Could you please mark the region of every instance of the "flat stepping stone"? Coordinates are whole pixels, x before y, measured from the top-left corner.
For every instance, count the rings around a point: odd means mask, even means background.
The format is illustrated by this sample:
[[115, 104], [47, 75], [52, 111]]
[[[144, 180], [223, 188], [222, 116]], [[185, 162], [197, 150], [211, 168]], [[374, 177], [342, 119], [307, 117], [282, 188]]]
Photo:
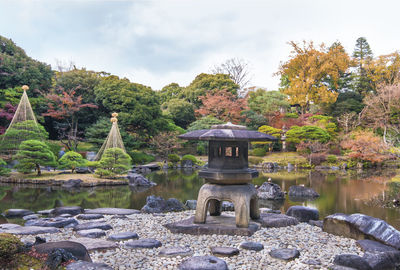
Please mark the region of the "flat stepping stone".
[[38, 234], [53, 233], [57, 233], [61, 231], [57, 228], [53, 227], [49, 227], [29, 226], [19, 226], [21, 227], [16, 227], [12, 229], [0, 230], [1, 231], [12, 234], [21, 235], [33, 235]]
[[76, 217], [77, 219], [88, 220], [101, 219], [105, 217], [101, 214], [81, 214]]
[[360, 240], [356, 241], [356, 244], [365, 252], [369, 252], [373, 253], [380, 252], [400, 252], [400, 251], [395, 248], [392, 247], [381, 243], [376, 241], [364, 239], [365, 240]]
[[6, 223], [4, 224], [0, 224], [0, 230], [6, 230], [18, 228], [22, 227], [21, 225], [17, 224], [10, 223]]
[[86, 223], [82, 223], [74, 227], [74, 230], [77, 231], [84, 230], [95, 229], [108, 230], [112, 229], [111, 225], [108, 224], [104, 222], [88, 222]]
[[48, 215], [55, 209], [46, 209], [48, 210], [43, 210], [37, 211], [38, 214], [43, 215]]
[[231, 257], [239, 254], [239, 249], [230, 247], [212, 247], [211, 250], [211, 252], [213, 255], [227, 257]]
[[79, 238], [73, 239], [74, 242], [76, 242], [80, 243], [85, 246], [88, 251], [96, 250], [111, 249], [116, 248], [118, 247], [116, 243], [114, 242], [100, 239], [96, 239], [84, 237]]
[[54, 217], [56, 218], [48, 218], [34, 219], [26, 221], [25, 226], [31, 226], [50, 227], [62, 228], [69, 227], [75, 227], [78, 223], [76, 219], [72, 218]]
[[149, 238], [144, 238], [146, 239], [132, 240], [131, 240], [125, 243], [125, 246], [129, 248], [157, 248], [162, 246], [162, 243], [159, 241], [155, 239]]
[[104, 231], [100, 229], [91, 229], [87, 230], [81, 230], [77, 232], [77, 234], [84, 237], [95, 238], [99, 238], [106, 235]]
[[192, 250], [188, 247], [183, 247], [177, 246], [175, 247], [168, 247], [160, 249], [159, 255], [162, 256], [166, 256], [170, 257], [177, 256], [189, 256], [193, 254]]
[[88, 251], [85, 246], [79, 243], [71, 241], [59, 241], [57, 242], [50, 242], [39, 244], [34, 246], [35, 251], [38, 253], [47, 255], [58, 249], [63, 249], [68, 252], [69, 252], [79, 260], [90, 262], [92, 261], [88, 252]]
[[179, 270], [200, 270], [198, 269], [207, 270], [228, 270], [228, 266], [226, 262], [223, 260], [214, 256], [194, 256], [183, 261], [178, 267]]
[[240, 248], [248, 250], [259, 251], [260, 251], [265, 248], [264, 247], [263, 244], [256, 242], [243, 242], [242, 244], [241, 242]]
[[139, 237], [137, 233], [133, 232], [122, 232], [124, 233], [119, 233], [111, 235], [108, 238], [108, 240], [117, 241], [119, 241], [131, 239], [138, 239]]
[[309, 208], [310, 207], [299, 206], [295, 205], [297, 206], [292, 206], [287, 210], [286, 215], [294, 217], [300, 221], [298, 222], [308, 222], [311, 220], [318, 220], [319, 218], [319, 213], [317, 209]]
[[25, 221], [33, 219], [38, 219], [39, 217], [39, 215], [37, 214], [32, 214], [30, 215], [24, 216], [23, 218]]
[[261, 214], [260, 218], [260, 222], [263, 228], [264, 227], [271, 228], [276, 228], [290, 226], [297, 225], [299, 222], [296, 218], [281, 214], [269, 213], [265, 213], [267, 214]]
[[74, 262], [66, 266], [66, 270], [113, 270], [113, 268], [103, 263], [97, 263], [82, 261], [76, 261], [78, 262]]
[[21, 217], [29, 215], [34, 214], [34, 212], [26, 209], [8, 209], [2, 214], [7, 218], [21, 218]]
[[79, 206], [64, 206], [62, 207], [58, 207], [54, 209], [50, 212], [50, 215], [55, 216], [59, 216], [64, 214], [68, 214], [72, 216], [75, 216], [84, 212], [83, 208]]
[[112, 215], [126, 215], [137, 214], [142, 213], [138, 210], [132, 209], [114, 208], [99, 208], [95, 209], [91, 209], [85, 210], [85, 214], [93, 214]]
[[283, 248], [281, 249], [275, 249], [270, 251], [269, 254], [270, 256], [274, 258], [283, 260], [288, 261], [292, 260], [299, 257], [300, 256], [300, 252], [298, 250], [294, 249]]

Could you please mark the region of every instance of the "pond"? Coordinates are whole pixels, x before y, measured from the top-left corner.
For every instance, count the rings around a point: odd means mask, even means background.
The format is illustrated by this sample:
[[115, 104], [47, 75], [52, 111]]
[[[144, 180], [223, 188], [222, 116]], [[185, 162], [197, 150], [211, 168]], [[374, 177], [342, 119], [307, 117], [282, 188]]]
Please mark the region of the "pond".
[[[291, 205], [302, 205], [319, 209], [321, 218], [337, 212], [350, 214], [355, 213], [362, 213], [386, 220], [386, 221], [400, 230], [400, 210], [395, 208], [383, 208], [375, 201], [385, 199], [391, 193], [398, 192], [390, 182], [391, 177], [395, 175], [397, 171], [370, 171], [359, 174], [352, 172], [342, 172], [332, 173], [313, 171], [305, 171], [289, 172], [283, 171], [268, 173], [260, 173], [260, 177], [253, 180], [254, 184], [260, 185], [270, 177], [274, 183], [278, 184], [287, 192], [290, 186], [303, 184], [316, 190], [321, 196], [313, 201], [297, 202], [291, 201], [288, 197], [284, 202], [268, 201], [261, 201], [260, 206], [286, 211]], [[176, 198], [183, 202], [190, 199], [197, 199], [198, 190], [204, 182], [198, 176], [197, 171], [170, 170], [150, 173], [147, 177], [159, 185], [143, 191], [133, 189], [127, 186], [84, 188], [70, 191], [64, 190], [59, 187], [49, 187], [26, 185], [14, 185], [4, 184], [0, 185], [0, 212], [10, 208], [23, 208], [35, 211], [47, 209], [62, 205], [78, 205], [84, 208], [113, 207], [139, 209], [145, 204], [146, 197], [150, 195], [160, 196], [164, 198]], [[0, 217], [0, 223], [5, 222], [5, 220]]]

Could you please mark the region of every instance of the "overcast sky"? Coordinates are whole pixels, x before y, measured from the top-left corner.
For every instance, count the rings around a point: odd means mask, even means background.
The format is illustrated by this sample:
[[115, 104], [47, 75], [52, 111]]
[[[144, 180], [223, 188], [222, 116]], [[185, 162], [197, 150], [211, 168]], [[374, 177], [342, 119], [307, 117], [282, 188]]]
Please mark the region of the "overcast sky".
[[349, 54], [353, 52], [356, 39], [361, 36], [366, 37], [375, 55], [387, 54], [400, 49], [400, 23], [399, 19], [400, 1], [376, 1], [306, 0], [281, 1], [189, 0], [148, 0], [116, 1], [74, 0], [67, 1], [47, 0], [0, 0], [0, 35], [10, 38], [26, 51], [29, 56], [48, 63], [55, 69], [57, 60], [67, 63], [74, 62], [76, 66], [98, 71], [105, 71], [152, 87], [157, 90], [170, 83], [176, 82], [183, 86], [188, 85], [197, 74], [210, 71], [213, 66], [233, 57], [242, 58], [250, 63], [252, 78], [251, 84], [272, 90], [278, 88], [279, 78], [273, 75], [278, 69], [280, 62], [287, 60], [291, 49], [287, 42], [292, 41], [312, 40], [316, 43], [325, 42], [328, 46], [335, 41], [341, 41]]

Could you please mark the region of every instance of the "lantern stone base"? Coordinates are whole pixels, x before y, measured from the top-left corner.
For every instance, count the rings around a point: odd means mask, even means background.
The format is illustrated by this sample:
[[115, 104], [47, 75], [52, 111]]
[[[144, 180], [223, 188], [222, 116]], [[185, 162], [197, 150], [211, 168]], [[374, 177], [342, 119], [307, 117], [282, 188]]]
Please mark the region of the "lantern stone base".
[[220, 216], [211, 216], [207, 217], [207, 223], [203, 223], [199, 224], [194, 223], [194, 217], [172, 223], [167, 224], [163, 225], [173, 233], [179, 233], [195, 235], [211, 235], [215, 234], [222, 235], [227, 235], [250, 236], [260, 228], [260, 224], [250, 221], [248, 228], [240, 228], [236, 226], [235, 217], [228, 215], [222, 215]]

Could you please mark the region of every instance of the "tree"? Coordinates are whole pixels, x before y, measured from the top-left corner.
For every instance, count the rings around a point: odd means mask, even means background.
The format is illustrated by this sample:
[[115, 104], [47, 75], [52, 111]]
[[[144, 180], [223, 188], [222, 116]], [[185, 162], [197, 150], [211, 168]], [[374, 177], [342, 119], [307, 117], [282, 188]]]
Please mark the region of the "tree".
[[308, 142], [317, 141], [321, 143], [327, 143], [331, 138], [330, 134], [325, 130], [322, 128], [315, 126], [306, 125], [301, 127], [297, 126], [292, 126], [286, 133], [286, 141], [289, 142], [293, 143]]
[[8, 168], [6, 168], [6, 164], [7, 165], [5, 161], [4, 160], [0, 158], [0, 176], [8, 175], [9, 174], [11, 170]]
[[172, 83], [168, 85], [163, 87], [159, 92], [157, 92], [160, 98], [160, 100], [161, 104], [162, 104], [169, 101], [169, 100], [179, 98], [183, 98], [183, 95], [184, 87], [178, 86], [180, 85], [176, 83]]
[[258, 89], [254, 92], [250, 92], [248, 95], [248, 105], [250, 109], [254, 111], [267, 117], [268, 118], [273, 116], [276, 112], [285, 111], [290, 107], [288, 100], [286, 95], [278, 91], [267, 91], [262, 89]]
[[190, 85], [185, 88], [182, 95], [187, 101], [193, 104], [197, 108], [202, 104], [199, 98], [200, 96], [204, 96], [208, 93], [215, 93], [221, 90], [225, 90], [233, 94], [233, 95], [237, 95], [237, 90], [238, 92], [239, 86], [226, 74], [209, 74], [201, 73], [192, 81]]
[[167, 102], [162, 105], [165, 109], [165, 110], [171, 117], [175, 124], [185, 129], [188, 125], [196, 120], [195, 115], [194, 108], [192, 104], [184, 100], [175, 98], [171, 99]]
[[383, 139], [385, 144], [389, 143], [388, 142], [388, 135], [392, 135], [391, 142], [396, 144], [399, 140], [400, 130], [400, 84], [395, 85], [389, 85], [380, 87], [376, 90], [376, 94], [371, 93], [364, 99], [365, 107], [362, 112], [362, 119], [365, 121], [366, 125], [371, 127], [375, 129], [379, 128], [383, 130]]
[[386, 55], [381, 55], [376, 59], [370, 60], [365, 68], [369, 78], [371, 82], [371, 86], [374, 90], [384, 85], [392, 85], [400, 83], [400, 53], [396, 51], [394, 53]]
[[238, 58], [232, 58], [227, 60], [223, 63], [218, 66], [215, 66], [212, 71], [213, 74], [225, 74], [229, 75], [229, 76], [235, 84], [239, 85], [240, 89], [243, 90], [245, 86], [246, 86], [250, 83], [249, 68], [249, 64], [245, 60]]
[[331, 105], [329, 110], [330, 114], [336, 117], [338, 117], [345, 113], [349, 113], [353, 112], [357, 114], [361, 112], [364, 107], [363, 98], [358, 92], [350, 91], [345, 91], [347, 92], [339, 93], [337, 100], [336, 101], [336, 102]]
[[97, 105], [91, 104], [82, 104], [82, 97], [76, 95], [76, 88], [69, 89], [65, 89], [60, 87], [55, 92], [47, 95], [48, 100], [49, 100], [47, 112], [41, 115], [46, 116], [59, 120], [64, 121], [61, 126], [60, 130], [61, 134], [60, 137], [60, 141], [70, 150], [76, 150], [80, 139], [78, 131], [78, 127], [79, 121], [77, 117], [77, 113], [84, 108], [97, 108]]
[[223, 124], [224, 122], [210, 115], [207, 115], [207, 116], [200, 118], [194, 122], [190, 124], [187, 130], [187, 131], [191, 131], [205, 129], [209, 129], [214, 125]]
[[114, 177], [126, 173], [130, 169], [131, 163], [131, 159], [129, 155], [125, 153], [122, 149], [118, 148], [109, 148], [103, 154], [101, 159], [98, 164], [96, 171], [96, 174], [100, 175], [100, 177], [108, 176], [109, 177]]
[[356, 68], [357, 66], [356, 74], [354, 79], [355, 83], [354, 88], [360, 95], [364, 96], [374, 90], [371, 85], [371, 80], [367, 74], [366, 67], [372, 59], [373, 55], [369, 45], [365, 37], [361, 37], [357, 39], [355, 47], [353, 54], [353, 59], [354, 57]]
[[[302, 46], [292, 41], [289, 43], [293, 48], [290, 60], [282, 64], [277, 74], [281, 76], [281, 89], [283, 93], [289, 96], [289, 102], [293, 105], [298, 104], [301, 108], [303, 114], [309, 110], [312, 103], [318, 105], [327, 105], [335, 102], [338, 94], [335, 91], [336, 88], [329, 88], [330, 85], [337, 85], [341, 74], [348, 69], [350, 62], [350, 58], [344, 50], [342, 46], [335, 46], [327, 49], [322, 43], [319, 49], [315, 48], [312, 42], [307, 43], [304, 41]], [[328, 77], [331, 84], [326, 83]]]
[[199, 97], [203, 105], [195, 112], [202, 116], [211, 115], [225, 122], [229, 121], [234, 123], [238, 123], [243, 117], [241, 113], [247, 108], [247, 98], [238, 98], [234, 95], [226, 90], [221, 90], [215, 93], [207, 93], [205, 96]]
[[73, 151], [70, 151], [66, 153], [59, 159], [59, 168], [64, 169], [69, 168], [67, 169], [71, 169], [71, 172], [74, 173], [76, 168], [86, 166], [87, 161], [83, 158], [81, 154], [78, 153]]
[[151, 138], [150, 143], [152, 147], [161, 157], [165, 158], [174, 150], [180, 147], [181, 145], [181, 140], [177, 138], [178, 134], [177, 132], [168, 131], [166, 132], [161, 132], [155, 136]]
[[13, 106], [12, 104], [8, 103], [6, 103], [4, 107], [4, 109], [0, 109], [0, 135], [4, 133], [6, 131], [7, 127], [7, 126], [11, 121], [14, 115], [17, 108], [17, 106]]
[[344, 131], [345, 135], [346, 134], [350, 132], [354, 129], [361, 124], [360, 114], [358, 114], [352, 111], [353, 112], [345, 112], [343, 113], [339, 116], [336, 119], [339, 125]]
[[41, 170], [40, 166], [56, 166], [56, 160], [54, 155], [46, 143], [36, 140], [28, 140], [20, 143], [19, 149], [14, 157], [19, 163], [16, 167], [20, 172], [27, 173], [31, 172], [34, 168], [37, 172], [37, 175], [40, 176], [41, 174]]

